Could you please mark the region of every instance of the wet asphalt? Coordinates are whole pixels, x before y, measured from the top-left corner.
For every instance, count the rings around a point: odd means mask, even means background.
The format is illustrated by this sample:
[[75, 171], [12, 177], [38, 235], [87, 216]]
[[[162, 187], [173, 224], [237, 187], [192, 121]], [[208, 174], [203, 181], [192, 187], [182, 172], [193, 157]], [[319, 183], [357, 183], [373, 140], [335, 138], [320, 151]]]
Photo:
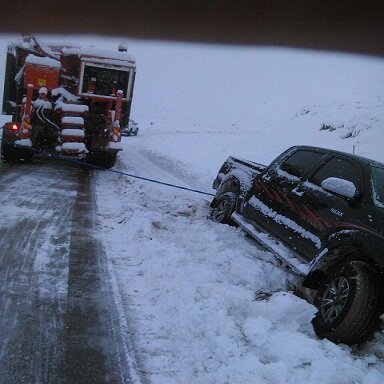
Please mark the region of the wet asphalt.
[[27, 164], [0, 164], [0, 384], [40, 384], [131, 383], [130, 377], [118, 330], [117, 311], [114, 307], [109, 285], [104, 250], [100, 240], [102, 235], [95, 230], [95, 202], [92, 183], [93, 171], [85, 168], [42, 160]]

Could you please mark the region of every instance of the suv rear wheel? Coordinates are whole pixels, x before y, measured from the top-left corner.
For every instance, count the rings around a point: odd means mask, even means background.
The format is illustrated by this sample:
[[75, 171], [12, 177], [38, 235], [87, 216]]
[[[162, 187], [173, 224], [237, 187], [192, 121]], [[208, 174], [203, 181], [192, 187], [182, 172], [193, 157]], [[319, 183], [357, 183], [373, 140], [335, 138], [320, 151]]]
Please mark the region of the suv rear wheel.
[[342, 264], [336, 267], [325, 280], [315, 296], [314, 304], [319, 310], [313, 321], [314, 328], [319, 337], [324, 337], [336, 343], [340, 342], [350, 345], [358, 343], [362, 341], [372, 332], [379, 322], [379, 317], [383, 309], [383, 293], [381, 276], [366, 263], [357, 261]]

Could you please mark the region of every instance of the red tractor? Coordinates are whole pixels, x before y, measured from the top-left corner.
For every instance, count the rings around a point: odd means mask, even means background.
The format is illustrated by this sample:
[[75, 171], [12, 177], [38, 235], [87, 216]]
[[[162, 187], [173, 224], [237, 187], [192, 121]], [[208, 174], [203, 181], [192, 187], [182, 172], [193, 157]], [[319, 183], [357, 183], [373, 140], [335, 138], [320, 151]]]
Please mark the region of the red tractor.
[[8, 45], [3, 100], [3, 114], [12, 115], [12, 122], [4, 124], [1, 145], [1, 155], [3, 162], [7, 162], [31, 159], [33, 155], [43, 152], [56, 154], [60, 156], [84, 159], [89, 163], [104, 167], [114, 166], [117, 154], [122, 149], [120, 130], [128, 126], [136, 69], [135, 60], [122, 48], [115, 52], [91, 48], [84, 48], [65, 45], [45, 45], [34, 37], [24, 36], [22, 40]]

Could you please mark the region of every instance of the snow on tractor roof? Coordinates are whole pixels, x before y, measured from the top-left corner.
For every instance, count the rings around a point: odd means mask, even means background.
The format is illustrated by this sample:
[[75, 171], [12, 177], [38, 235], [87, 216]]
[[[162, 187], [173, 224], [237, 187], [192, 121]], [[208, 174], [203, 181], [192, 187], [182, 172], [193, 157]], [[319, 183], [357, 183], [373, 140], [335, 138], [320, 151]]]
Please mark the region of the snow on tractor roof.
[[17, 41], [10, 43], [9, 46], [18, 47], [40, 54], [42, 54], [53, 59], [57, 58], [59, 60], [59, 55], [76, 55], [79, 57], [86, 57], [98, 59], [102, 59], [105, 62], [109, 61], [110, 64], [121, 65], [125, 62], [130, 64], [129, 66], [135, 66], [135, 58], [125, 51], [115, 51], [91, 47], [83, 47], [70, 44], [60, 43], [55, 44], [55, 43], [44, 44], [41, 40], [31, 36], [23, 36], [23, 38]]
[[129, 62], [134, 65], [135, 61], [133, 56], [125, 52], [113, 51], [105, 50], [92, 47], [70, 47], [72, 48], [63, 47], [62, 50], [63, 55], [77, 55], [80, 57], [87, 57], [98, 58], [106, 60], [122, 61]]
[[59, 60], [57, 60], [47, 57], [41, 57], [31, 54], [29, 54], [26, 58], [25, 62], [31, 64], [32, 64], [56, 68], [61, 69], [61, 64]]

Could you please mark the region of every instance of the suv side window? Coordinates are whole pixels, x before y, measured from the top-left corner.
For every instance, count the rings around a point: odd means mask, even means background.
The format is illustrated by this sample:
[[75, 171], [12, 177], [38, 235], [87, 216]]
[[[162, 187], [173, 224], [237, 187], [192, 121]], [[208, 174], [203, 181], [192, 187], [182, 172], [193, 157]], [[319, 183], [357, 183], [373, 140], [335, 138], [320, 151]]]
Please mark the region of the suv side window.
[[309, 181], [319, 186], [321, 185], [322, 181], [330, 177], [335, 177], [346, 180], [351, 181], [359, 190], [360, 184], [360, 173], [359, 169], [350, 162], [346, 160], [339, 158], [334, 157], [329, 160], [320, 170], [315, 173]]
[[304, 150], [298, 150], [289, 157], [280, 165], [280, 169], [292, 175], [300, 178], [310, 170], [321, 158], [325, 156], [324, 154], [317, 152], [310, 151]]

